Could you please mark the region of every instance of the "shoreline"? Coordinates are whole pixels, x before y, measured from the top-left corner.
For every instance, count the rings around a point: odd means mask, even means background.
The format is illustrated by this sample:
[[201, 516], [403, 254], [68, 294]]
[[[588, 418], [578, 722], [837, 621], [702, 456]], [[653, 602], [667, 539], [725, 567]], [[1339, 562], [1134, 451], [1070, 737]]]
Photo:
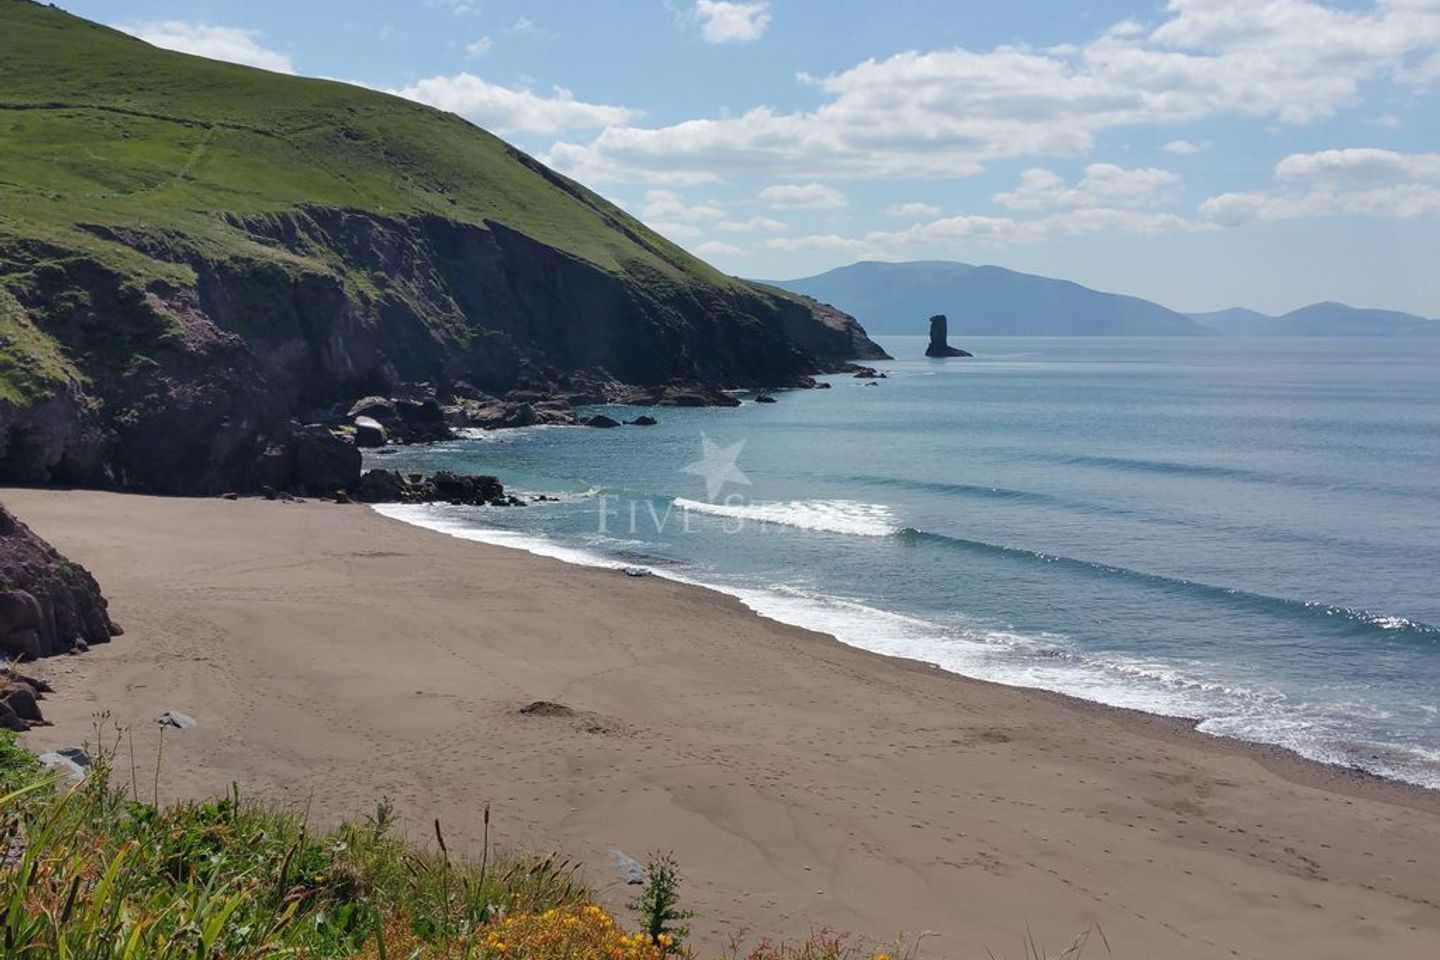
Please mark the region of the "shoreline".
[[[1297, 749], [1278, 744], [1198, 730], [1205, 717], [1187, 717], [1093, 700], [1060, 690], [1015, 684], [973, 676], [918, 658], [882, 652], [843, 639], [825, 630], [770, 615], [748, 601], [743, 590], [705, 582], [675, 573], [662, 566], [646, 566], [650, 576], [738, 600], [750, 614], [785, 627], [815, 633], [847, 648], [892, 661], [908, 663], [967, 681], [1049, 697], [1080, 710], [1095, 709], [1140, 723], [1160, 723], [1175, 732], [1252, 751], [1258, 760], [1292, 770], [1290, 775], [1313, 785], [1329, 784], [1339, 780], [1351, 780], [1358, 786], [1366, 784], [1388, 785], [1440, 803], [1440, 788], [1371, 771], [1361, 767], [1309, 757]], [[437, 526], [395, 515], [407, 505], [382, 503], [367, 505], [372, 512], [392, 521], [462, 541], [503, 550], [514, 550], [545, 560], [579, 568], [615, 571], [634, 565], [577, 547], [568, 547], [534, 535], [518, 534], [496, 528]]]
[[[973, 679], [761, 617], [731, 595], [658, 577], [635, 578], [448, 536], [366, 510], [323, 503], [165, 499], [85, 492], [5, 490], [0, 496], [20, 517], [97, 576], [126, 635], [83, 656], [43, 662], [58, 684], [45, 706], [55, 724], [27, 735], [33, 747], [65, 746], [88, 737], [91, 713], [106, 709], [135, 732], [142, 770], [154, 755], [139, 735], [163, 708], [191, 712], [201, 726], [165, 737], [165, 797], [220, 791], [230, 782], [312, 806], [320, 819], [361, 812], [383, 795], [395, 798], [415, 834], [438, 815], [460, 848], [473, 843], [479, 803], [495, 803], [502, 845], [561, 850], [585, 863], [584, 875], [612, 906], [628, 900], [607, 853], [674, 849], [688, 878], [681, 898], [697, 911], [696, 946], [716, 950], [737, 930], [793, 938], [824, 925], [879, 939], [933, 929], [925, 955], [966, 956], [1010, 949], [1030, 925], [1047, 944], [1062, 943], [1098, 921], [1118, 956], [1301, 956], [1418, 955], [1440, 930], [1430, 865], [1440, 848], [1440, 798], [1432, 791], [1322, 765], [1286, 752], [1190, 730], [1184, 721]], [[520, 717], [517, 708], [536, 699], [567, 704], [573, 718]]]

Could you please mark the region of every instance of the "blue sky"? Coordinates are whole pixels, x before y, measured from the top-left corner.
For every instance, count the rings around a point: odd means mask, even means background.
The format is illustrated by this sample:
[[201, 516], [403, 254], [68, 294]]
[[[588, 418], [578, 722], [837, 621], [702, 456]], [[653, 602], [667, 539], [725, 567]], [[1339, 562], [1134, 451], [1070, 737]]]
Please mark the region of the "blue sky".
[[355, 81], [461, 113], [591, 186], [721, 268], [743, 276], [788, 279], [862, 259], [946, 259], [994, 263], [1148, 297], [1186, 311], [1241, 305], [1277, 312], [1322, 299], [1440, 314], [1440, 0], [1097, 0], [1093, 3], [632, 0], [611, 3], [501, 0], [69, 0], [65, 8], [173, 48], [296, 73]]

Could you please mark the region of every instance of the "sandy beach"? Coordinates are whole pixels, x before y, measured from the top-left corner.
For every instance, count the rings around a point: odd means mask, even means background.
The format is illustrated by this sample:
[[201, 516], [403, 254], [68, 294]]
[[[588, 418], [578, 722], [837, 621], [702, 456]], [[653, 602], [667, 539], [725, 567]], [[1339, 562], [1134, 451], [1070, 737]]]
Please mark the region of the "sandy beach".
[[[478, 849], [481, 808], [491, 804], [496, 841], [574, 856], [610, 907], [629, 899], [609, 854], [672, 850], [688, 876], [682, 891], [703, 956], [726, 946], [733, 934], [797, 937], [824, 926], [881, 940], [924, 933], [923, 957], [1019, 956], [1026, 928], [1053, 950], [1098, 922], [1116, 958], [1415, 958], [1434, 955], [1440, 939], [1440, 798], [1188, 731], [1181, 724], [974, 681], [846, 647], [828, 637], [766, 621], [725, 595], [666, 581], [580, 567], [419, 530], [355, 505], [148, 498], [90, 492], [0, 490], [0, 501], [99, 580], [126, 635], [87, 654], [38, 664], [58, 688], [44, 706], [53, 724], [26, 735], [37, 750], [87, 740], [97, 710], [132, 729], [147, 794], [163, 710], [191, 713], [199, 726], [165, 734], [161, 799], [224, 791], [231, 784], [308, 806], [317, 820], [367, 812], [381, 796], [393, 799], [418, 839], [438, 816], [453, 847]], [[521, 706], [543, 700], [565, 705], [571, 714], [520, 713]]]

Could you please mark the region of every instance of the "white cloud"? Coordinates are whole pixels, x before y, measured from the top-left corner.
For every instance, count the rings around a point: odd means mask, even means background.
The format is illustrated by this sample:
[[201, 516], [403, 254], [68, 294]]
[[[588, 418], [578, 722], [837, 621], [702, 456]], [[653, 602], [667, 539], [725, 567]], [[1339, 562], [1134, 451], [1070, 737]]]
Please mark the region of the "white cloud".
[[787, 238], [774, 238], [765, 242], [765, 246], [770, 249], [785, 251], [820, 250], [844, 252], [858, 255], [870, 249], [865, 240], [856, 238], [849, 238], [834, 234], [826, 234]]
[[725, 2], [721, 0], [697, 0], [694, 9], [694, 15], [700, 22], [702, 35], [708, 43], [715, 44], [756, 41], [763, 35], [771, 21], [767, 2]]
[[1440, 70], [1440, 4], [1432, 0], [1373, 0], [1366, 8], [1337, 8], [1309, 0], [1168, 0], [1157, 24], [1105, 31], [1086, 42], [1038, 50], [1016, 46], [907, 52], [865, 61], [833, 75], [806, 80], [825, 100], [815, 110], [785, 113], [761, 105], [733, 116], [691, 120], [659, 128], [612, 126], [587, 143], [557, 142], [547, 154], [551, 163], [588, 181], [664, 179], [692, 183], [742, 175], [805, 178], [955, 177], [977, 172], [992, 160], [1031, 156], [1073, 157], [1088, 153], [1100, 132], [1122, 127], [1182, 123], [1216, 115], [1270, 118], [1290, 125], [1320, 120], [1359, 103], [1362, 85], [1379, 81], [1418, 85]]
[[1345, 148], [1285, 156], [1275, 165], [1275, 179], [1286, 186], [1276, 190], [1226, 193], [1207, 198], [1198, 208], [1204, 217], [1221, 224], [1234, 225], [1257, 221], [1270, 221], [1342, 215], [1403, 219], [1440, 215], [1440, 154], [1407, 154], [1376, 148]]
[[1178, 155], [1193, 155], [1208, 149], [1208, 144], [1197, 143], [1186, 139], [1177, 139], [1167, 143], [1161, 148], [1167, 152]]
[[839, 190], [817, 183], [811, 183], [800, 185], [776, 185], [765, 188], [759, 192], [758, 197], [761, 201], [775, 208], [788, 209], [834, 209], [846, 206], [848, 202], [846, 195]]
[[571, 130], [595, 129], [629, 122], [641, 116], [639, 111], [623, 107], [577, 101], [568, 90], [557, 86], [549, 96], [526, 90], [517, 90], [491, 83], [468, 72], [458, 74], [426, 78], [407, 87], [389, 92], [461, 115], [483, 127], [502, 132], [524, 132], [544, 134], [556, 134]]
[[483, 36], [466, 45], [466, 52], [469, 57], [479, 57], [489, 52], [492, 47], [492, 40], [487, 36]]
[[1275, 167], [1275, 176], [1282, 180], [1306, 180], [1332, 182], [1391, 182], [1413, 180], [1440, 180], [1440, 153], [1422, 154], [1406, 154], [1390, 150], [1371, 148], [1347, 148], [1327, 150], [1308, 154], [1292, 154], [1280, 160]]
[[1105, 30], [1105, 35], [1109, 36], [1127, 38], [1139, 36], [1145, 32], [1144, 26], [1135, 20], [1128, 19], [1114, 24]]
[[1114, 206], [1127, 208], [1153, 205], [1164, 197], [1170, 188], [1178, 184], [1181, 178], [1172, 172], [1156, 168], [1125, 169], [1107, 162], [1087, 165], [1082, 179], [1072, 186], [1052, 171], [1037, 168], [1024, 171], [1021, 176], [1021, 184], [1013, 191], [997, 193], [993, 199], [1001, 205], [1012, 209], [1031, 210], [1072, 207], [1088, 208]]
[[115, 28], [161, 48], [283, 73], [295, 73], [293, 63], [289, 55], [263, 47], [259, 42], [263, 35], [259, 31], [180, 20], [165, 20], [122, 24], [114, 24]]
[[789, 227], [783, 222], [766, 216], [756, 216], [743, 221], [722, 221], [716, 224], [717, 229], [727, 232], [736, 233], [760, 231], [776, 232], [785, 230]]
[[1304, 193], [1273, 193], [1251, 192], [1227, 193], [1207, 198], [1198, 208], [1203, 216], [1217, 223], [1234, 226], [1254, 221], [1269, 221], [1312, 218], [1336, 215], [1347, 215], [1391, 219], [1410, 219], [1429, 216], [1440, 216], [1440, 189], [1425, 184], [1404, 184], [1355, 190], [1322, 189]]
[[704, 256], [727, 255], [739, 255], [745, 252], [741, 247], [725, 242], [712, 240], [700, 244], [694, 248], [695, 252]]
[[1146, 235], [1213, 229], [1213, 225], [1191, 221], [1171, 213], [1103, 208], [1077, 208], [1032, 219], [970, 214], [937, 219], [894, 231], [872, 231], [857, 237], [828, 234], [773, 238], [764, 242], [767, 248], [784, 251], [822, 250], [871, 259], [901, 259], [922, 254], [954, 255], [959, 248], [978, 246], [994, 248], [1042, 241], [1057, 236], [1076, 236], [1101, 233], [1124, 233]]
[[657, 189], [646, 192], [641, 215], [647, 222], [653, 219], [665, 221], [690, 221], [721, 220], [725, 215], [725, 210], [716, 204], [710, 203], [687, 205], [680, 194], [670, 190]]
[[886, 208], [886, 213], [893, 217], [913, 219], [933, 218], [938, 216], [941, 211], [939, 207], [923, 202], [905, 202], [892, 205]]
[[511, 28], [512, 32], [523, 34], [532, 34], [536, 32], [535, 24], [528, 17], [520, 16], [513, 24]]

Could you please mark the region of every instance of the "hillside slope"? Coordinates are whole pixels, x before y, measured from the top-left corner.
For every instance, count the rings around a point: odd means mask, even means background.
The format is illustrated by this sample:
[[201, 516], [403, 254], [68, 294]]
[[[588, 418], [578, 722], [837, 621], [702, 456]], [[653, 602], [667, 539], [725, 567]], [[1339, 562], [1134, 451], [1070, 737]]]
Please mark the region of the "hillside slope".
[[296, 427], [369, 393], [430, 388], [444, 396], [527, 393], [602, 397], [624, 385], [702, 387], [794, 385], [853, 356], [882, 355], [850, 318], [725, 276], [651, 231], [623, 211], [458, 117], [356, 86], [280, 75], [170, 52], [28, 0], [0, 0], [0, 481], [83, 483], [182, 492], [303, 484], [307, 461], [335, 458], [326, 434]]
[[924, 334], [927, 330], [927, 317], [938, 313], [948, 315], [951, 335], [1146, 336], [1189, 336], [1213, 334], [1190, 318], [1140, 298], [1096, 291], [1071, 282], [1016, 272], [1004, 268], [943, 261], [920, 261], [903, 263], [861, 262], [802, 279], [767, 282], [789, 291], [806, 294], [856, 316], [874, 334]]

